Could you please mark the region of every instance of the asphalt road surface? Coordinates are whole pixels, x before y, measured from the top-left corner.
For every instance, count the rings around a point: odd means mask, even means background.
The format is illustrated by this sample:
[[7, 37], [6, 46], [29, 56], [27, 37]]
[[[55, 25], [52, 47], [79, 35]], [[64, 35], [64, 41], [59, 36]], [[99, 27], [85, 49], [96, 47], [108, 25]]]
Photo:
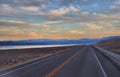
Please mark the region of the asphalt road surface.
[[7, 71], [3, 72], [0, 73], [0, 77], [120, 77], [120, 71], [119, 66], [116, 66], [109, 58], [102, 54], [95, 48], [91, 46], [87, 45], [83, 46], [78, 46], [74, 48], [63, 53], [47, 57], [48, 58], [41, 59], [37, 61], [30, 63], [27, 64], [19, 67], [13, 68]]

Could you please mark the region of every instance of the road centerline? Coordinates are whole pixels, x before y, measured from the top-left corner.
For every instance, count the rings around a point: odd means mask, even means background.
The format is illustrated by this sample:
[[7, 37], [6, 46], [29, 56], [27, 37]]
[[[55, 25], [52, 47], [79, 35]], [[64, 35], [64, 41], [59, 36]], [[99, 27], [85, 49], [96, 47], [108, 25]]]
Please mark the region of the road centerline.
[[56, 68], [54, 69], [44, 77], [51, 77], [56, 73], [64, 66], [77, 56], [80, 52], [81, 51], [77, 52], [74, 54], [69, 58], [61, 64]]

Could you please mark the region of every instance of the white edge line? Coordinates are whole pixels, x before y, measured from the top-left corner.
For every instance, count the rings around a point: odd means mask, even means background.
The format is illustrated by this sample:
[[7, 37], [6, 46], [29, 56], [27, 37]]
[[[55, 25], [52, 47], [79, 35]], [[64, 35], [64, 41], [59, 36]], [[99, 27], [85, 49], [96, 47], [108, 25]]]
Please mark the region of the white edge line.
[[101, 51], [99, 52], [101, 52], [110, 56], [112, 56], [112, 57], [117, 59], [120, 60], [120, 55], [117, 54], [112, 52], [113, 51], [109, 51], [99, 47], [95, 46], [93, 46]]
[[104, 76], [105, 77], [107, 77], [107, 75], [103, 68], [103, 67], [98, 58], [91, 46], [90, 47], [91, 49], [99, 65], [102, 72]]

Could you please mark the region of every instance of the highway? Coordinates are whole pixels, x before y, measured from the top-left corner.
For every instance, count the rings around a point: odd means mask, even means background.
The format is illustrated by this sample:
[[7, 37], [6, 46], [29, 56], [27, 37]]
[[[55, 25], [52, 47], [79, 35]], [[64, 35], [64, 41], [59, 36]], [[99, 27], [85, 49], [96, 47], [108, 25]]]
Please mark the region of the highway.
[[120, 69], [119, 64], [117, 67], [116, 65], [113, 61], [104, 55], [96, 48], [92, 46], [88, 45], [84, 45], [82, 46], [77, 46], [74, 48], [65, 52], [58, 54], [47, 57], [43, 59], [41, 59], [37, 61], [30, 63], [27, 64], [19, 67], [13, 68], [7, 71], [3, 72], [0, 73], [0, 77], [120, 77]]

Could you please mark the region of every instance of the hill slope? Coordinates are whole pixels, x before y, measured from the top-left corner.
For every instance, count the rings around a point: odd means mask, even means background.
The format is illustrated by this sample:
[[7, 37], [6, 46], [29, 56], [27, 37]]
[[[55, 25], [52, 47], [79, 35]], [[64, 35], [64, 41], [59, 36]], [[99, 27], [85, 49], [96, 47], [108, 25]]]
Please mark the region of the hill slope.
[[110, 50], [116, 53], [120, 54], [120, 38], [114, 38], [112, 39], [106, 40], [98, 42], [96, 45], [105, 49]]

